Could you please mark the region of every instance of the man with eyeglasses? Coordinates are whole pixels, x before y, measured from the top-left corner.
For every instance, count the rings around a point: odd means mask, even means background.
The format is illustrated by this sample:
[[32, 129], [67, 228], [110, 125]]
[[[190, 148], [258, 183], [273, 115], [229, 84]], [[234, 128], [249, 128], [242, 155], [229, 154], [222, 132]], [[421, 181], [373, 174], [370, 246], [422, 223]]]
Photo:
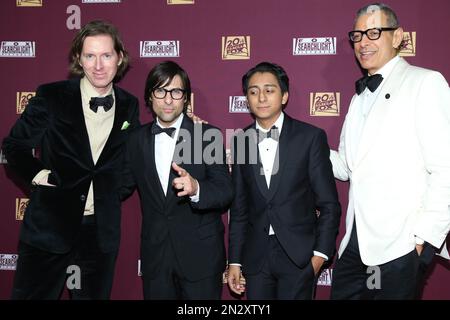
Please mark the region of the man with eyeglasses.
[[352, 100], [342, 130], [338, 152], [332, 150], [331, 157], [335, 178], [342, 180], [350, 180], [349, 202], [346, 220], [346, 232], [339, 249], [339, 256], [333, 274], [331, 299], [413, 299], [418, 297], [421, 280], [437, 249], [443, 245], [450, 227], [450, 97], [448, 84], [442, 75], [438, 72], [412, 66], [398, 56], [403, 41], [403, 31], [393, 10], [386, 5], [377, 3], [358, 10], [353, 31], [349, 32], [349, 38], [353, 43], [355, 55], [361, 66], [369, 74], [356, 82], [356, 93]]
[[137, 187], [140, 196], [142, 212], [141, 265], [144, 294], [144, 299], [220, 299], [222, 290], [222, 273], [225, 268], [224, 226], [221, 215], [225, 212], [233, 197], [233, 189], [225, 157], [222, 134], [218, 129], [206, 124], [194, 123], [185, 113], [190, 104], [191, 90], [190, 81], [186, 72], [176, 62], [166, 61], [155, 66], [148, 75], [145, 88], [145, 101], [153, 113], [155, 120], [131, 133], [127, 142], [125, 154], [125, 172], [123, 178], [123, 196], [128, 195]]

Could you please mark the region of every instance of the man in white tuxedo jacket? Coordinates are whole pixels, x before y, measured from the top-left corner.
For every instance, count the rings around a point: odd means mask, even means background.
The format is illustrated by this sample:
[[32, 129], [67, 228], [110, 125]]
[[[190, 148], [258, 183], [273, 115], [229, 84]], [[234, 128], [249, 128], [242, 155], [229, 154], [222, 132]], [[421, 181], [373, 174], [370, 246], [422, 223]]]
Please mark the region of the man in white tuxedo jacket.
[[412, 66], [397, 55], [403, 39], [403, 30], [399, 27], [396, 14], [383, 3], [364, 7], [358, 11], [353, 32], [349, 32], [349, 38], [353, 43], [356, 57], [362, 68], [368, 71], [368, 75], [356, 82], [357, 92], [351, 102], [342, 130], [338, 152], [332, 150], [331, 156], [335, 178], [342, 180], [350, 180], [349, 204], [346, 219], [346, 232], [339, 249], [339, 257], [333, 274], [332, 299], [412, 299], [417, 297], [418, 285], [437, 248], [443, 246], [450, 227], [450, 90], [444, 77], [438, 72]]

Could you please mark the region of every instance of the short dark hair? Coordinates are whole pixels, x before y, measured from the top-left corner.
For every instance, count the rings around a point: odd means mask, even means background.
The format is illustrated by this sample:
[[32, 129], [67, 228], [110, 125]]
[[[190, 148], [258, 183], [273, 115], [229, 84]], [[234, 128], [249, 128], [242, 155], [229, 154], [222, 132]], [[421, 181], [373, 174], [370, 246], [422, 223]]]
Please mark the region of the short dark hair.
[[274, 75], [277, 79], [279, 85], [281, 89], [282, 94], [289, 92], [289, 79], [284, 69], [280, 66], [274, 63], [266, 62], [262, 62], [257, 65], [249, 70], [242, 78], [242, 87], [244, 95], [247, 95], [249, 79], [256, 73], [261, 73], [268, 72]]
[[396, 28], [399, 27], [399, 22], [396, 13], [387, 5], [383, 3], [372, 3], [374, 4], [367, 5], [360, 9], [357, 12], [354, 24], [355, 24], [359, 17], [360, 17], [367, 14], [373, 13], [374, 11], [378, 11], [378, 10], [382, 12], [386, 15], [388, 27]]
[[151, 110], [151, 96], [153, 90], [171, 82], [176, 75], [180, 76], [185, 92], [185, 96], [184, 111], [186, 111], [187, 107], [190, 103], [191, 95], [191, 89], [190, 80], [185, 70], [176, 63], [172, 61], [165, 61], [158, 64], [151, 69], [147, 77], [146, 82], [144, 95], [145, 103]]
[[80, 76], [84, 76], [84, 71], [79, 62], [85, 39], [90, 36], [103, 35], [110, 35], [114, 44], [114, 49], [118, 55], [122, 54], [122, 61], [118, 68], [117, 72], [114, 79], [116, 81], [120, 79], [126, 72], [129, 66], [129, 57], [128, 53], [125, 49], [117, 28], [113, 25], [107, 22], [100, 20], [95, 20], [86, 24], [76, 35], [72, 42], [70, 53], [70, 72], [75, 75]]

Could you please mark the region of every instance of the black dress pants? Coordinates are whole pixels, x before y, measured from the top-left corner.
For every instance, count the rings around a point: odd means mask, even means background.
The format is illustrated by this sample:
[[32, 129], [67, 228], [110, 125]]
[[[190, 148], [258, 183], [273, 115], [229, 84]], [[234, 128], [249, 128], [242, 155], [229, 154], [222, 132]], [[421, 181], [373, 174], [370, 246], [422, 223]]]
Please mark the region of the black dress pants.
[[142, 259], [142, 273], [144, 300], [220, 300], [222, 292], [222, 272], [194, 281], [189, 280], [183, 272], [183, 268], [180, 264], [177, 258], [172, 244], [169, 238], [160, 244], [164, 246], [163, 255], [158, 266], [158, 270], [152, 273], [149, 268], [147, 259], [151, 259], [144, 253]]
[[349, 242], [342, 255], [337, 261], [333, 273], [331, 293], [331, 299], [338, 300], [400, 300], [413, 299], [417, 298], [418, 287], [434, 255], [434, 248], [428, 244], [425, 245], [420, 257], [415, 249], [405, 255], [383, 264], [376, 266], [369, 267], [363, 263], [360, 256], [356, 226], [354, 223]]
[[23, 242], [19, 242], [19, 254], [11, 298], [15, 300], [38, 299], [59, 299], [66, 283], [66, 279], [71, 298], [75, 300], [92, 299], [109, 299], [112, 287], [117, 251], [105, 253], [101, 252], [97, 243], [97, 228], [94, 216], [89, 216], [83, 219], [79, 236], [74, 246], [69, 252], [61, 254], [51, 253], [32, 246]]
[[304, 268], [298, 267], [289, 257], [274, 234], [269, 237], [269, 245], [264, 264], [260, 272], [250, 275], [245, 274], [245, 267], [243, 271], [246, 281], [247, 298], [250, 300], [309, 300], [313, 299], [317, 278], [314, 274], [314, 270], [310, 261]]

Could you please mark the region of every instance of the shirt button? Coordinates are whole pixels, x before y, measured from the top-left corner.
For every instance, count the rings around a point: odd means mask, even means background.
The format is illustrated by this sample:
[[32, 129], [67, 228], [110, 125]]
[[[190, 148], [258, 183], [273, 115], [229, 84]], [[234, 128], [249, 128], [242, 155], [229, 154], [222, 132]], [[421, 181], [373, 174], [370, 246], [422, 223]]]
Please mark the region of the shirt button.
[[86, 196], [85, 195], [81, 195], [80, 198], [80, 200], [84, 202], [86, 200]]

